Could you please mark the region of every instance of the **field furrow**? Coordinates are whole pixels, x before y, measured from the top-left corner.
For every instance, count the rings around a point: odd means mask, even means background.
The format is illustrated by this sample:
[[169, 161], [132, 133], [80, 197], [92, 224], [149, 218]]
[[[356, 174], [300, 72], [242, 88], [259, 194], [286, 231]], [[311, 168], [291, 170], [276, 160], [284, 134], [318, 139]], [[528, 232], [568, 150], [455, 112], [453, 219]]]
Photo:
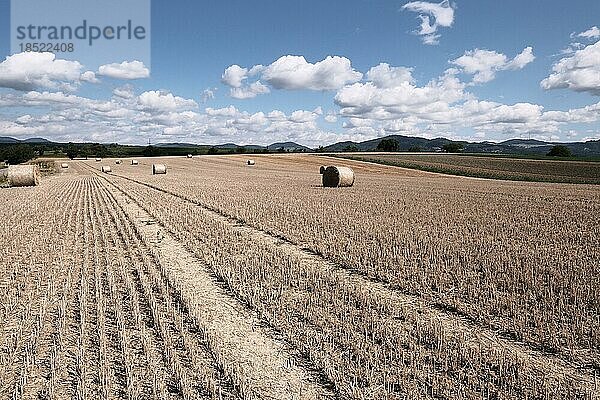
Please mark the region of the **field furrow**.
[[[390, 350], [379, 344], [373, 348], [351, 346], [361, 342], [350, 334], [345, 341], [339, 337], [328, 351], [321, 346], [336, 335], [335, 328], [355, 318], [348, 314], [332, 319], [326, 316], [328, 309], [343, 309], [344, 305], [331, 303], [331, 294], [344, 288], [352, 294], [343, 299], [353, 298], [360, 287], [360, 295], [366, 297], [366, 303], [377, 310], [388, 307], [393, 314], [374, 324], [365, 324], [366, 336], [380, 336], [390, 341], [389, 331], [398, 331], [402, 325], [393, 316], [401, 315], [401, 320], [406, 321], [407, 337], [416, 340], [420, 361], [406, 367], [413, 373], [414, 387], [430, 388], [432, 395], [453, 397], [458, 395], [475, 398], [484, 390], [506, 398], [512, 393], [533, 397], [551, 393], [570, 395], [593, 396], [595, 389], [593, 375], [587, 375], [562, 360], [546, 356], [499, 335], [455, 314], [446, 312], [417, 296], [406, 294], [390, 285], [370, 280], [307, 250], [266, 232], [249, 226], [238, 220], [208, 207], [189, 200], [183, 196], [149, 185], [117, 180], [117, 184], [146, 206], [147, 211], [152, 212], [157, 209], [152, 204], [170, 204], [169, 209], [179, 209], [180, 213], [164, 212], [153, 213], [199, 254], [212, 243], [205, 238], [218, 229], [231, 230], [237, 241], [247, 247], [253, 242], [261, 243], [261, 252], [276, 250], [283, 264], [284, 254], [296, 258], [298, 271], [286, 271], [288, 279], [301, 271], [311, 271], [316, 284], [311, 288], [313, 293], [326, 288], [314, 289], [331, 279], [335, 282], [327, 292], [330, 298], [314, 308], [314, 294], [305, 297], [313, 297], [299, 312], [304, 316], [293, 326], [289, 323], [290, 315], [301, 298], [291, 292], [289, 308], [280, 288], [273, 295], [272, 288], [257, 286], [254, 293], [251, 288], [238, 286], [251, 276], [249, 270], [228, 273], [221, 270], [220, 274], [233, 290], [252, 306], [262, 312], [273, 326], [283, 330], [297, 347], [308, 350], [307, 355], [326, 371], [347, 371], [342, 378], [333, 373], [328, 376], [348, 395], [359, 396], [352, 376], [357, 376], [371, 392], [374, 383], [387, 373], [383, 387], [404, 390], [411, 386], [396, 362], [379, 357], [368, 361], [354, 360], [354, 367], [345, 360], [336, 360], [335, 354], [354, 347], [357, 354], [376, 354], [391, 351], [404, 355], [396, 349], [403, 344], [392, 340]], [[271, 294], [286, 311], [277, 315], [266, 303]], [[301, 336], [303, 332], [308, 332], [316, 315], [321, 337]], [[528, 378], [516, 380], [509, 378], [519, 370], [526, 370]], [[420, 377], [416, 365], [431, 364], [433, 369], [424, 371]], [[398, 371], [401, 383], [397, 383], [390, 371]], [[415, 360], [415, 348], [410, 348], [408, 358]], [[393, 321], [387, 331], [382, 328], [389, 320]], [[222, 240], [218, 245], [231, 253]], [[187, 215], [184, 221], [175, 215]], [[190, 219], [192, 212], [201, 216]], [[212, 221], [212, 226], [199, 229]], [[258, 276], [251, 281], [260, 281], [262, 277]], [[311, 278], [303, 276], [300, 282]], [[382, 365], [385, 371], [377, 370]], [[220, 265], [228, 263], [221, 260]], [[445, 393], [443, 387], [450, 391]]]
[[[250, 167], [242, 156], [141, 159], [139, 165], [113, 164], [113, 173], [100, 173], [98, 163], [73, 161], [68, 170], [44, 177], [38, 187], [0, 190], [0, 348], [0, 398], [17, 399], [286, 399], [400, 400], [409, 398], [438, 399], [600, 399], [600, 308], [599, 241], [600, 195], [594, 186], [496, 181], [455, 177], [363, 162], [305, 155], [258, 156]], [[320, 186], [319, 165], [330, 162], [354, 168], [357, 178], [354, 187], [331, 189]], [[166, 163], [167, 175], [151, 175], [151, 163]], [[532, 163], [524, 161], [521, 166], [504, 165], [510, 174]], [[477, 160], [459, 160], [467, 168], [476, 168]]]

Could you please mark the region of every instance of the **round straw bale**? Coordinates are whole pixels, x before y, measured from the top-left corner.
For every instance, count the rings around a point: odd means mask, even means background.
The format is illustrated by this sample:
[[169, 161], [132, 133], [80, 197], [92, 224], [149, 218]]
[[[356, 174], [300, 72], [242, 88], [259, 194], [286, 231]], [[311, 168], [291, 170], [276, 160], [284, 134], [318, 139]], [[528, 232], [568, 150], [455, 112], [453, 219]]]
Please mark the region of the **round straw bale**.
[[131, 165], [137, 165], [139, 164], [138, 160], [133, 159], [132, 161], [131, 159]]
[[96, 162], [100, 162], [103, 160], [100, 158], [96, 158], [95, 160]]
[[354, 173], [352, 169], [347, 167], [337, 166], [328, 166], [323, 173], [322, 181], [324, 187], [349, 187], [353, 186], [355, 179]]
[[324, 174], [326, 167], [324, 166], [320, 166], [320, 173], [321, 175]]
[[192, 154], [188, 154], [187, 157], [188, 158], [193, 158], [193, 155]]
[[115, 162], [115, 164], [119, 165], [123, 162], [119, 159], [117, 159]]
[[255, 165], [255, 161], [251, 159], [247, 160], [247, 165]]
[[65, 169], [69, 167], [70, 166], [66, 163], [62, 163], [61, 166], [61, 168]]
[[166, 165], [162, 164], [153, 164], [152, 169], [152, 171], [153, 175], [160, 174], [165, 174], [167, 173], [167, 169]]
[[39, 181], [39, 172], [37, 166], [33, 165], [13, 165], [8, 167], [8, 171], [7, 176], [9, 185], [15, 187], [34, 186], [38, 185]]
[[101, 170], [104, 173], [108, 173], [112, 172], [111, 167], [109, 166], [103, 166], [102, 165]]

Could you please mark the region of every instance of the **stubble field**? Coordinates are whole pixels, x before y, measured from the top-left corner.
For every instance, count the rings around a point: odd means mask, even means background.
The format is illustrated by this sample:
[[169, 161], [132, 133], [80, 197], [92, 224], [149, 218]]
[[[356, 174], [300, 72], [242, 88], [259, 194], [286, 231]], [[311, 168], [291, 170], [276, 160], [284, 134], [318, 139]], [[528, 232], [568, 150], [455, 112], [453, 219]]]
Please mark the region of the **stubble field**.
[[[454, 398], [599, 398], [600, 356], [600, 192], [596, 186], [496, 181], [457, 177], [316, 156], [255, 156], [256, 166], [247, 166], [243, 156], [208, 156], [192, 158], [140, 159], [140, 165], [115, 165], [114, 160], [71, 162], [68, 170], [42, 180], [40, 187], [0, 190], [0, 236], [4, 239], [0, 252], [0, 398], [269, 398], [292, 399], [332, 398], [351, 399]], [[319, 165], [351, 165], [357, 176], [354, 187], [333, 189], [320, 187]], [[167, 175], [151, 175], [152, 163], [166, 163]], [[111, 165], [112, 174], [99, 173], [101, 165]]]

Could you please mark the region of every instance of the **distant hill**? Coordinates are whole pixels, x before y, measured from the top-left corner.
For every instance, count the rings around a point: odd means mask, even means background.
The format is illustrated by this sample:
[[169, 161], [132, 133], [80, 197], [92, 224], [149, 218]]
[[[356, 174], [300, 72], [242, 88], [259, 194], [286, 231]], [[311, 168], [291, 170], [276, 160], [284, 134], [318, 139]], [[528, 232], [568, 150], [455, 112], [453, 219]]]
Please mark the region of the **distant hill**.
[[54, 143], [46, 139], [42, 138], [30, 138], [20, 141], [23, 143], [28, 143], [32, 144], [36, 143], [43, 144], [49, 144]]
[[262, 150], [266, 148], [264, 146], [256, 145], [238, 145], [234, 143], [225, 143], [227, 144], [223, 144], [212, 146], [213, 147], [220, 149], [226, 149], [230, 150], [244, 147], [242, 148], [257, 150]]
[[[497, 143], [488, 141], [480, 142], [454, 141], [444, 138], [438, 138], [430, 139], [400, 135], [392, 135], [384, 137], [360, 142], [346, 141], [340, 142], [323, 147], [318, 151], [331, 152], [340, 152], [353, 150], [362, 151], [374, 151], [383, 139], [392, 139], [398, 141], [399, 151], [412, 151], [441, 152], [444, 145], [450, 143], [459, 143], [463, 145], [463, 152], [471, 153], [545, 155], [553, 146], [561, 144], [569, 148], [575, 156], [590, 157], [600, 157], [600, 140], [592, 140], [584, 142], [569, 142], [565, 143], [549, 142], [531, 139], [512, 139]], [[213, 147], [223, 150], [233, 151], [242, 147], [248, 150], [277, 152], [278, 151], [294, 152], [313, 151], [313, 149], [294, 142], [282, 142], [274, 143], [268, 146], [252, 145], [238, 145], [234, 143], [227, 143], [213, 146], [174, 142], [176, 143], [160, 143], [152, 145], [174, 154], [189, 149], [197, 149], [199, 153], [205, 152], [208, 148]], [[65, 143], [55, 143], [43, 138], [33, 138], [21, 140], [10, 137], [0, 137], [0, 145], [21, 143], [34, 144], [43, 144], [49, 146], [56, 146], [65, 145]], [[145, 145], [124, 146], [145, 149]]]
[[520, 147], [528, 148], [540, 146], [545, 146], [549, 144], [546, 142], [541, 141], [533, 139], [511, 139], [500, 143], [500, 144], [504, 145]]
[[236, 145], [238, 144], [232, 143], [228, 143], [224, 144], [216, 145], [213, 147], [217, 148], [222, 149], [234, 149], [240, 146]]
[[157, 143], [152, 145], [156, 147], [171, 148], [190, 148], [199, 147], [199, 146], [195, 144], [185, 143]]
[[268, 150], [273, 151], [277, 151], [282, 149], [285, 151], [312, 151], [312, 149], [308, 147], [298, 144], [294, 142], [282, 142], [278, 143], [274, 143], [268, 146], [267, 147]]
[[370, 140], [362, 142], [357, 142], [347, 141], [338, 143], [324, 147], [324, 151], [345, 151], [348, 147], [355, 146], [360, 151], [369, 151], [376, 150], [380, 142], [385, 139], [392, 139], [398, 142], [400, 151], [407, 151], [412, 148], [418, 148], [424, 151], [434, 151], [441, 150], [443, 145], [452, 142], [451, 140], [443, 138], [433, 139], [428, 139], [417, 137], [413, 137], [398, 135], [391, 135], [389, 136]]
[[[488, 142], [473, 142], [459, 141], [455, 143], [463, 143], [464, 148], [463, 152], [476, 153], [517, 154], [546, 155], [553, 146], [561, 144], [569, 147], [575, 156], [600, 156], [600, 140], [595, 140], [584, 142], [571, 142], [565, 143], [547, 142], [531, 139], [511, 139], [500, 143]], [[350, 146], [354, 146], [360, 151], [372, 151], [376, 150], [379, 143], [385, 139], [392, 139], [397, 141], [399, 146], [399, 151], [406, 151], [417, 149], [421, 151], [432, 152], [442, 151], [442, 147], [446, 144], [455, 142], [445, 138], [428, 139], [424, 138], [399, 135], [391, 135], [389, 136], [361, 142], [344, 141], [327, 146], [322, 149], [326, 152], [334, 152], [347, 151]]]

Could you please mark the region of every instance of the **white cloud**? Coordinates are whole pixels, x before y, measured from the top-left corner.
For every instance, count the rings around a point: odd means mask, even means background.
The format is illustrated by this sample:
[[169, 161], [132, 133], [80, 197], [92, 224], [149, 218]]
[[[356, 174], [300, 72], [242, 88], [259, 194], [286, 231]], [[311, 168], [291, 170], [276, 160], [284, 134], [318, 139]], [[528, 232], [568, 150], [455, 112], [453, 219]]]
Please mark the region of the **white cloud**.
[[92, 71], [87, 71], [83, 73], [82, 73], [80, 77], [80, 80], [84, 82], [93, 83], [98, 83], [99, 81], [96, 77], [95, 73]]
[[269, 93], [270, 89], [259, 80], [255, 82], [248, 84], [245, 83], [248, 77], [259, 74], [265, 68], [261, 65], [254, 66], [249, 70], [236, 65], [231, 65], [226, 69], [222, 75], [221, 81], [230, 87], [230, 96], [237, 99], [248, 99], [256, 97], [257, 95]]
[[280, 58], [263, 69], [262, 74], [262, 79], [273, 87], [278, 89], [297, 90], [303, 89], [314, 90], [335, 90], [340, 88], [347, 84], [359, 81], [362, 77], [362, 73], [356, 71], [352, 68], [350, 60], [344, 57], [334, 56], [328, 56], [324, 60], [314, 63], [310, 63], [302, 56], [296, 56], [288, 55]]
[[148, 91], [138, 95], [138, 101], [144, 110], [145, 109], [159, 111], [170, 111], [192, 109], [197, 108], [197, 103], [193, 100], [179, 97], [167, 92], [152, 91]]
[[[488, 137], [492, 135], [517, 135], [530, 134], [551, 137], [561, 132], [561, 126], [572, 123], [591, 123], [600, 121], [600, 103], [582, 108], [566, 111], [545, 111], [541, 105], [526, 103], [518, 103], [510, 105], [480, 100], [464, 90], [467, 86], [456, 77], [456, 70], [450, 69], [442, 76], [431, 81], [426, 86], [417, 86], [413, 81], [401, 80], [394, 86], [379, 83], [379, 87], [372, 81], [350, 85], [339, 90], [335, 97], [335, 103], [340, 106], [340, 116], [345, 119], [343, 126], [350, 134], [379, 135], [394, 132], [401, 132], [411, 135], [457, 137], [456, 131], [472, 130], [472, 138]], [[495, 65], [501, 65], [505, 68], [519, 68], [526, 63], [517, 57], [511, 61], [504, 58]], [[379, 79], [379, 74], [373, 73], [370, 78]], [[483, 68], [472, 68], [478, 72]], [[528, 55], [527, 49], [521, 54]]]
[[230, 89], [230, 93], [231, 97], [238, 99], [247, 99], [256, 97], [257, 95], [269, 93], [270, 91], [268, 87], [263, 84], [259, 81], [257, 81], [250, 84], [239, 87], [234, 87]]
[[506, 66], [505, 68], [515, 70], [524, 68], [528, 64], [534, 61], [535, 57], [533, 53], [532, 47], [526, 47], [522, 52], [513, 58]]
[[[347, 84], [359, 81], [363, 74], [352, 69], [350, 60], [344, 57], [329, 56], [323, 60], [313, 64], [306, 61], [305, 57], [287, 55], [280, 58], [268, 66], [256, 65], [249, 69], [234, 64], [226, 68], [221, 78], [222, 82], [230, 87], [230, 96], [237, 99], [247, 99], [256, 97], [257, 95], [269, 93], [270, 89], [263, 82], [277, 89], [298, 90], [304, 89], [309, 90], [336, 90]], [[249, 77], [258, 76], [258, 81], [247, 83]]]
[[341, 107], [340, 114], [347, 116], [358, 116], [379, 119], [393, 119], [400, 115], [417, 114], [430, 114], [447, 109], [449, 104], [466, 99], [470, 96], [464, 92], [465, 85], [454, 76], [448, 74], [430, 82], [425, 86], [419, 87], [411, 83], [405, 82], [399, 86], [379, 88], [373, 82], [357, 83], [345, 87], [337, 92], [334, 101]]
[[119, 98], [124, 99], [131, 99], [135, 97], [134, 88], [130, 85], [123, 85], [125, 86], [118, 87], [114, 89], [113, 90], [113, 95]]
[[552, 69], [553, 73], [540, 82], [541, 87], [547, 90], [562, 88], [567, 88], [579, 92], [588, 92], [594, 95], [600, 95], [600, 41], [599, 41], [580, 50], [575, 51], [571, 56], [563, 58], [555, 64]]
[[405, 4], [401, 9], [420, 13], [419, 18], [421, 19], [420, 30], [416, 32], [416, 34], [422, 36], [423, 43], [430, 45], [438, 44], [440, 35], [437, 33], [438, 27], [451, 27], [454, 21], [454, 10], [448, 0], [445, 0], [440, 3], [433, 3], [422, 1], [416, 1]]
[[375, 84], [374, 85], [380, 88], [388, 88], [400, 86], [405, 83], [410, 84], [414, 82], [412, 75], [412, 68], [402, 67], [391, 67], [386, 63], [380, 63], [380, 64], [370, 69], [367, 74], [367, 79]]
[[[600, 121], [600, 103], [565, 111], [546, 111], [539, 105], [527, 103], [507, 104], [478, 100], [464, 90], [466, 86], [451, 74], [447, 74], [422, 86], [404, 83], [392, 88], [379, 88], [372, 82], [351, 85], [340, 90], [339, 102], [342, 107], [339, 115], [344, 121], [344, 132], [331, 132], [318, 125], [323, 110], [318, 107], [311, 111], [301, 109], [288, 114], [278, 110], [249, 113], [230, 106], [218, 109], [207, 108], [202, 112], [194, 111], [195, 102], [164, 92], [144, 92], [135, 101], [114, 95], [109, 101], [96, 100], [58, 92], [0, 93], [0, 104], [28, 107], [35, 106], [35, 111], [20, 114], [12, 121], [0, 122], [0, 129], [7, 134], [21, 137], [42, 135], [60, 141], [89, 140], [105, 142], [142, 143], [150, 136], [155, 141], [189, 140], [194, 142], [211, 144], [228, 142], [265, 144], [290, 140], [309, 145], [316, 145], [345, 140], [365, 140], [391, 133], [399, 133], [429, 137], [443, 136], [456, 139], [506, 137], [529, 134], [533, 137], [551, 138], [570, 130], [569, 124], [591, 123]], [[324, 119], [334, 123], [338, 114], [329, 110]], [[42, 115], [34, 114], [41, 107], [49, 107], [49, 113]]]
[[225, 69], [221, 79], [223, 83], [233, 88], [237, 88], [241, 87], [243, 82], [248, 76], [248, 68], [243, 68], [238, 65], [234, 64]]
[[324, 118], [325, 121], [329, 123], [333, 123], [337, 122], [337, 116], [335, 112], [328, 112], [326, 116]]
[[316, 119], [318, 115], [317, 113], [303, 110], [297, 110], [293, 112], [292, 112], [289, 118], [291, 122], [299, 123], [310, 122], [314, 122]]
[[130, 80], [135, 79], [147, 78], [151, 75], [149, 69], [140, 61], [135, 60], [130, 62], [126, 61], [119, 63], [106, 64], [99, 67], [98, 74], [104, 76], [116, 79]]
[[521, 69], [534, 60], [535, 58], [531, 47], [526, 47], [523, 51], [511, 60], [504, 54], [493, 51], [477, 49], [472, 51], [468, 51], [462, 56], [450, 62], [454, 65], [458, 66], [463, 72], [473, 75], [473, 83], [484, 83], [493, 80], [497, 71]]
[[92, 100], [69, 94], [66, 94], [62, 92], [42, 92], [32, 91], [24, 94], [21, 99], [24, 101], [23, 105], [32, 106], [52, 106], [75, 105], [87, 106]]
[[[91, 99], [62, 92], [40, 91], [0, 93], [0, 107], [30, 107], [26, 114], [17, 108], [11, 121], [0, 121], [0, 129], [15, 136], [42, 135], [60, 141], [91, 140], [104, 142], [143, 143], [150, 136], [155, 141], [189, 141], [212, 144], [229, 142], [267, 144], [278, 141], [296, 141], [303, 144], [316, 145], [345, 140], [365, 140], [392, 133], [433, 137], [439, 136], [468, 139], [507, 137], [529, 134], [533, 137], [572, 137], [572, 124], [597, 123], [600, 119], [600, 103], [565, 111], [545, 109], [540, 105], [528, 103], [505, 104], [478, 99], [466, 89], [470, 86], [459, 79], [459, 73], [479, 74], [489, 70], [518, 69], [529, 63], [533, 57], [531, 49], [527, 48], [513, 59], [495, 52], [479, 57], [476, 50], [472, 52], [473, 59], [449, 69], [441, 76], [425, 84], [417, 84], [411, 68], [382, 63], [371, 68], [365, 75], [366, 81], [357, 82], [363, 75], [353, 70], [349, 61], [340, 64], [334, 57], [312, 64], [300, 57], [299, 69], [278, 75], [286, 83], [282, 88], [302, 87], [306, 89], [340, 86], [334, 100], [340, 109], [325, 111], [320, 106], [310, 110], [299, 109], [287, 114], [279, 110], [267, 110], [250, 113], [232, 106], [199, 110], [196, 102], [165, 91], [148, 91], [137, 96], [131, 84], [115, 88], [108, 100]], [[266, 85], [265, 75], [276, 63], [266, 66], [258, 65], [242, 71], [236, 78], [228, 81], [239, 86], [229, 88], [249, 97], [273, 88]], [[326, 127], [339, 121], [344, 128], [342, 132], [332, 132]], [[331, 72], [334, 76], [342, 71], [352, 78], [344, 84], [344, 79], [327, 76]], [[73, 82], [80, 82], [82, 74], [79, 69]]]
[[81, 71], [83, 67], [79, 62], [56, 59], [56, 56], [52, 53], [25, 52], [6, 57], [4, 61], [0, 63], [0, 87], [4, 87], [24, 91], [34, 90], [38, 88], [49, 89], [72, 89], [74, 84], [77, 84], [81, 77]]
[[579, 37], [587, 39], [596, 39], [600, 38], [600, 29], [596, 26], [594, 26], [589, 29], [583, 32], [576, 34], [571, 35], [571, 37]]
[[34, 119], [31, 115], [27, 114], [14, 119], [17, 124], [21, 124], [24, 125], [29, 123], [33, 121]]
[[211, 116], [215, 116], [232, 117], [238, 114], [240, 112], [232, 105], [229, 106], [224, 108], [216, 109], [210, 108], [206, 108], [205, 111], [206, 114]]
[[210, 100], [214, 99], [217, 88], [207, 88], [203, 91], [202, 95], [202, 99], [203, 103], [205, 103]]

